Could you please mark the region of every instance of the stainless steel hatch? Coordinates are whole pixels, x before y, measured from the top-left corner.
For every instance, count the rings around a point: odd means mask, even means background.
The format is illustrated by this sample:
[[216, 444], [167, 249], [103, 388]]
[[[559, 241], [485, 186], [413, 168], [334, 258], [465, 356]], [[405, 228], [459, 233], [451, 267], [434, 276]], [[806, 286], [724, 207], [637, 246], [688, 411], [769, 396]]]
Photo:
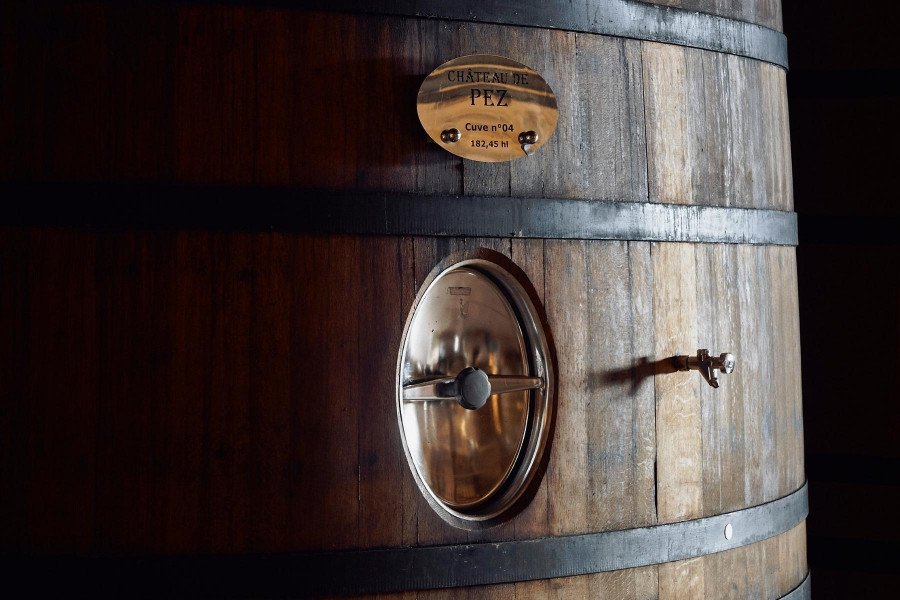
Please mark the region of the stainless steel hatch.
[[487, 523], [499, 517], [518, 500], [535, 476], [535, 468], [547, 442], [553, 379], [547, 356], [547, 340], [533, 305], [520, 281], [498, 264], [484, 259], [469, 259], [444, 268], [424, 286], [408, 320], [400, 352], [398, 374], [398, 413], [403, 443], [416, 480], [429, 502], [443, 517], [454, 524]]

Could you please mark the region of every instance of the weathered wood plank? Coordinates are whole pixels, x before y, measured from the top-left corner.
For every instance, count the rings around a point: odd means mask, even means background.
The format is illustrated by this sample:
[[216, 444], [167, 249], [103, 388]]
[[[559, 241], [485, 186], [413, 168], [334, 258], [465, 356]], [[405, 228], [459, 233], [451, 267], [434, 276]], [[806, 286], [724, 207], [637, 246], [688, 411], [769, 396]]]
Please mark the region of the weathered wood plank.
[[790, 150], [782, 72], [761, 67], [754, 61], [733, 56], [643, 41], [649, 195], [651, 201], [760, 208], [768, 207], [786, 209], [792, 205], [790, 168], [788, 163]]
[[247, 478], [249, 465], [248, 449], [252, 441], [248, 427], [251, 359], [249, 352], [251, 322], [244, 317], [252, 308], [252, 282], [255, 276], [252, 261], [252, 243], [249, 235], [215, 236], [212, 245], [213, 292], [212, 323], [210, 339], [212, 363], [210, 369], [209, 409], [206, 415], [208, 431], [207, 437], [208, 475], [206, 505], [203, 512], [207, 518], [207, 534], [209, 547], [226, 549], [231, 552], [247, 551], [250, 546], [249, 531], [251, 515], [249, 482]]
[[[513, 239], [510, 243], [510, 257], [522, 270], [535, 290], [538, 310], [546, 316], [545, 283], [545, 240], [527, 240]], [[534, 539], [550, 535], [550, 497], [548, 489], [548, 477], [542, 476], [534, 495], [528, 505], [510, 522], [514, 530], [515, 539]], [[552, 586], [549, 581], [542, 581], [520, 582], [515, 584], [514, 594], [515, 598], [550, 598]], [[551, 348], [555, 348], [556, 342], [551, 329], [550, 340]], [[549, 456], [544, 460], [549, 463]]]
[[294, 86], [304, 81], [305, 77], [297, 77], [292, 70], [292, 61], [297, 60], [291, 49], [291, 23], [277, 10], [265, 10], [254, 14], [251, 28], [255, 33], [253, 41], [253, 68], [246, 78], [252, 77], [254, 89], [253, 117], [258, 123], [253, 142], [253, 177], [255, 182], [267, 185], [280, 185], [290, 180], [292, 150], [295, 143], [291, 126], [298, 111], [291, 101]]
[[[578, 34], [575, 39], [576, 62], [574, 66], [577, 77], [572, 80], [574, 87], [563, 90], [575, 96], [566, 103], [571, 109], [561, 111], [575, 121], [558, 133], [558, 145], [574, 155], [562, 162], [571, 172], [552, 177], [541, 185], [547, 195], [584, 197], [644, 201], [647, 196], [647, 173], [644, 122], [644, 92], [640, 42], [585, 34]], [[558, 186], [575, 186], [569, 189]]]
[[[792, 479], [787, 482], [790, 488], [795, 489], [799, 487], [806, 481], [805, 462], [803, 400], [800, 354], [799, 300], [798, 267], [795, 249], [773, 250], [773, 254], [779, 254], [784, 262], [782, 286], [786, 297], [782, 310], [787, 312], [779, 313], [779, 317], [789, 342], [785, 351], [792, 354], [794, 358], [792, 375], [789, 380], [788, 394], [792, 407], [789, 417], [793, 425], [793, 434], [791, 438], [793, 449], [788, 472]], [[805, 561], [806, 552], [801, 554]]]
[[679, 600], [698, 599], [708, 597], [705, 587], [703, 558], [695, 558], [690, 560], [659, 564], [659, 600]]
[[[402, 540], [404, 546], [412, 546], [418, 544], [418, 514], [420, 510], [430, 510], [422, 498], [409, 467], [404, 451], [400, 447], [398, 451], [402, 458], [401, 476], [399, 486]], [[418, 273], [424, 267], [416, 264], [416, 240], [412, 238], [400, 238], [398, 245], [398, 255], [397, 259], [400, 272], [399, 281], [401, 310], [397, 316], [398, 324], [405, 324], [417, 293], [421, 284]]]
[[[25, 269], [17, 274], [16, 267], [7, 263], [3, 279], [11, 285], [27, 283], [24, 287], [13, 287], [5, 293], [21, 294], [26, 309], [16, 315], [14, 299], [10, 316], [24, 318], [23, 324], [7, 323], [12, 342], [17, 339], [22, 345], [8, 350], [22, 355], [10, 363], [27, 367], [20, 372], [6, 373], [11, 389], [25, 393], [4, 398], [4, 412], [9, 411], [24, 429], [8, 432], [18, 450], [20, 480], [5, 480], [4, 488], [21, 497], [24, 510], [23, 521], [12, 524], [10, 531], [19, 534], [23, 548], [46, 552], [85, 552], [91, 548], [94, 529], [103, 518], [97, 513], [94, 496], [98, 475], [95, 459], [103, 436], [97, 425], [98, 406], [96, 392], [101, 371], [98, 362], [99, 346], [96, 334], [98, 321], [95, 270], [97, 247], [93, 238], [79, 232], [34, 231], [19, 242], [25, 245], [10, 254], [28, 261], [17, 266]], [[14, 333], [19, 327], [24, 335]]]
[[[588, 331], [588, 340], [582, 356], [588, 370], [586, 391], [588, 395], [585, 407], [585, 422], [588, 433], [588, 490], [591, 501], [589, 508], [589, 527], [593, 530], [617, 529], [632, 521], [631, 509], [635, 440], [632, 418], [633, 410], [627, 392], [630, 382], [609, 385], [600, 373], [600, 367], [612, 359], [628, 360], [632, 354], [631, 339], [618, 336], [615, 332], [631, 328], [629, 312], [620, 310], [621, 306], [629, 305], [631, 296], [627, 250], [627, 243], [616, 242], [602, 245], [590, 244], [586, 264], [588, 274], [584, 281], [587, 288], [587, 321], [581, 325]], [[602, 505], [595, 504], [597, 497], [607, 500]]]
[[806, 526], [805, 521], [792, 530], [776, 538], [779, 561], [777, 581], [778, 585], [779, 595], [783, 595], [798, 585], [805, 577], [808, 571], [806, 559]]
[[211, 456], [208, 451], [212, 366], [211, 344], [214, 318], [212, 236], [204, 231], [196, 234], [179, 233], [169, 239], [174, 248], [174, 262], [171, 273], [164, 273], [173, 289], [170, 309], [174, 315], [171, 334], [172, 387], [160, 412], [162, 420], [159, 426], [164, 437], [159, 447], [165, 469], [155, 484], [163, 511], [158, 528], [170, 537], [166, 542], [184, 552], [208, 551], [214, 549], [209, 538], [211, 533], [205, 510], [210, 500], [207, 487]]
[[175, 316], [170, 310], [172, 287], [167, 275], [173, 267], [174, 251], [165, 235], [132, 236], [125, 234], [105, 236], [98, 240], [97, 261], [97, 282], [98, 296], [97, 323], [98, 353], [102, 364], [97, 388], [81, 396], [84, 401], [94, 397], [98, 399], [97, 447], [96, 464], [98, 484], [94, 501], [97, 513], [105, 515], [95, 527], [95, 547], [111, 552], [129, 549], [140, 552], [161, 551], [169, 541], [175, 542], [181, 533], [161, 531], [159, 524], [168, 509], [157, 494], [159, 486], [171, 489], [163, 479], [166, 474], [165, 457], [155, 446], [164, 442], [172, 373], [170, 358], [172, 320]]
[[[111, 78], [105, 7], [98, 5], [31, 6], [10, 4], [10, 24], [17, 29], [10, 39], [17, 46], [6, 55], [17, 67], [16, 87], [8, 86], [0, 88], [7, 111], [13, 106], [16, 121], [11, 148], [15, 148], [17, 172], [7, 172], [8, 177], [81, 181], [95, 174], [102, 177], [111, 175], [110, 163], [100, 160], [110, 155], [106, 147], [111, 132], [107, 125], [110, 106], [107, 83]], [[72, 102], [59, 102], [60, 98], [78, 99]]]
[[640, 0], [643, 2], [680, 8], [686, 10], [702, 12], [757, 24], [780, 31], [782, 31], [781, 0], [752, 0], [748, 1], [736, 0]]
[[686, 76], [686, 50], [680, 47], [650, 42], [641, 42], [642, 56], [647, 148], [648, 178], [648, 194], [650, 201], [683, 204], [693, 204], [692, 176], [690, 156], [691, 152], [688, 111], [689, 101], [684, 84]]
[[[356, 547], [359, 539], [359, 403], [345, 401], [354, 396], [355, 384], [362, 366], [352, 359], [356, 354], [359, 337], [356, 315], [361, 308], [358, 292], [345, 284], [355, 276], [362, 243], [352, 238], [301, 238], [296, 241], [297, 265], [293, 291], [292, 348], [293, 375], [292, 384], [293, 424], [291, 461], [297, 471], [292, 487], [295, 498], [292, 522], [303, 549]], [[328, 502], [323, 502], [323, 490], [328, 490]], [[306, 315], [322, 315], [312, 320]]]
[[685, 49], [686, 79], [684, 83], [686, 93], [690, 160], [692, 195], [695, 203], [706, 205], [720, 203], [729, 204], [725, 181], [727, 170], [730, 166], [728, 158], [722, 147], [729, 142], [729, 132], [726, 125], [727, 113], [722, 105], [728, 96], [720, 72], [722, 55], [693, 49]]
[[731, 551], [718, 553], [704, 557], [703, 573], [704, 577], [704, 597], [712, 597], [731, 600], [747, 599], [760, 596], [754, 596], [748, 593], [748, 581], [753, 579], [747, 571], [746, 548], [739, 548]]
[[[705, 516], [744, 508], [745, 504], [743, 394], [738, 379], [732, 375], [720, 376], [720, 387], [715, 389], [703, 384], [701, 388], [703, 419], [703, 507]], [[748, 283], [741, 280], [736, 247], [724, 245], [697, 245], [698, 308], [698, 326], [703, 332], [699, 341], [700, 347], [708, 347], [712, 353], [735, 352], [741, 372], [745, 369], [741, 344], [740, 325], [743, 319], [753, 317], [741, 303], [737, 294]], [[752, 379], [756, 374], [744, 375]]]
[[[723, 486], [728, 486], [731, 473], [728, 469], [731, 456], [728, 441], [722, 439], [722, 433], [727, 431], [729, 424], [721, 408], [728, 405], [723, 395], [733, 395], [731, 386], [724, 382], [718, 390], [705, 385], [700, 387], [702, 434], [702, 478], [703, 494], [702, 503], [704, 511], [721, 512]], [[733, 282], [734, 273], [720, 270], [721, 262], [716, 245], [700, 245], [696, 248], [697, 314], [698, 344], [712, 353], [719, 353], [727, 336], [720, 335], [720, 326], [729, 323], [730, 311], [717, 302], [726, 286], [726, 281]], [[743, 492], [743, 477], [739, 485]]]
[[762, 103], [760, 113], [763, 135], [763, 151], [766, 158], [765, 187], [765, 195], [768, 200], [768, 206], [782, 210], [793, 210], [793, 181], [791, 161], [791, 150], [786, 81], [786, 75], [783, 70], [767, 64], [759, 64], [759, 93]]
[[751, 545], [744, 548], [742, 563], [738, 563], [735, 568], [738, 569], [745, 569], [747, 573], [745, 583], [746, 597], [751, 598], [778, 598], [777, 594], [767, 592], [765, 570], [765, 542]]
[[[534, 288], [536, 296], [533, 300], [540, 301], [535, 304], [539, 311], [544, 311], [545, 317], [545, 245], [544, 240], [527, 240], [513, 239], [510, 244], [510, 257], [522, 270]], [[515, 532], [515, 539], [531, 539], [549, 535], [549, 502], [547, 478], [543, 476], [532, 500], [512, 522]], [[555, 347], [556, 343], [551, 329], [550, 334], [551, 347]]]
[[[669, 373], [665, 362], [658, 363], [656, 380], [657, 488], [657, 516], [660, 523], [696, 518], [702, 515], [702, 419], [699, 386], [701, 382], [694, 372]], [[653, 306], [655, 355], [659, 361], [672, 356], [684, 354], [697, 347], [697, 287], [695, 247], [687, 244], [651, 244], [654, 276]], [[696, 559], [659, 565], [659, 593], [661, 599], [704, 597], [703, 559]]]
[[628, 246], [631, 295], [629, 306], [631, 310], [631, 353], [633, 369], [630, 393], [633, 399], [632, 418], [634, 425], [633, 455], [634, 459], [634, 488], [631, 493], [633, 502], [631, 527], [658, 523], [656, 477], [657, 448], [656, 421], [657, 412], [655, 386], [648, 364], [655, 353], [654, 298], [654, 276], [651, 244], [630, 242]]
[[546, 475], [548, 482], [550, 531], [553, 535], [588, 531], [591, 518], [589, 445], [592, 438], [587, 428], [590, 394], [588, 390], [590, 365], [584, 359], [590, 333], [585, 326], [589, 319], [589, 304], [592, 300], [586, 284], [589, 275], [587, 264], [589, 250], [586, 242], [566, 243], [548, 239], [545, 243], [545, 295], [546, 309], [557, 341], [558, 381], [558, 410], [551, 457]]
[[292, 370], [292, 343], [290, 327], [294, 288], [294, 245], [289, 237], [281, 234], [268, 234], [252, 240], [252, 276], [251, 283], [252, 313], [248, 344], [250, 354], [248, 416], [247, 428], [249, 436], [247, 478], [251, 493], [251, 527], [249, 535], [253, 546], [274, 549], [290, 549], [296, 545], [289, 526], [290, 514], [296, 509], [291, 503], [291, 476], [284, 464], [285, 451], [291, 447], [291, 413], [297, 408], [291, 403]]
[[739, 285], [738, 305], [740, 309], [740, 334], [736, 352], [740, 352], [741, 375], [734, 381], [740, 388], [743, 401], [745, 476], [744, 501], [746, 505], [755, 505], [777, 497], [777, 463], [775, 429], [776, 422], [773, 374], [777, 370], [770, 350], [773, 338], [770, 304], [771, 287], [765, 274], [765, 261], [760, 252], [753, 252], [743, 247], [738, 247], [736, 257]]
[[[415, 97], [420, 83], [414, 75], [422, 66], [420, 54], [430, 51], [422, 48], [422, 39], [417, 20], [394, 21], [389, 19], [363, 20], [353, 19], [354, 47], [348, 51], [347, 61], [338, 68], [350, 67], [354, 82], [345, 82], [343, 86], [353, 88], [351, 93], [359, 102], [355, 104], [338, 104], [353, 107], [346, 115], [348, 132], [357, 139], [347, 142], [359, 146], [359, 166], [356, 185], [363, 189], [385, 189], [415, 191], [419, 172], [415, 157], [424, 155], [427, 146], [433, 145], [422, 130], [415, 113]], [[299, 80], [295, 97], [308, 96], [309, 83]], [[436, 24], [436, 41], [442, 39], [440, 24]], [[329, 102], [329, 94], [324, 94], [321, 102]], [[346, 31], [341, 34], [345, 40]]]
[[[0, 9], [0, 82], [0, 99], [12, 100], [12, 91], [23, 87], [27, 78], [20, 71], [21, 67], [16, 59], [20, 44], [16, 36], [18, 28], [15, 9], [11, 3], [5, 3]], [[22, 171], [21, 158], [22, 148], [17, 146], [17, 142], [21, 139], [19, 129], [22, 125], [16, 121], [23, 118], [15, 110], [0, 111], [0, 179], [10, 179], [15, 174]], [[10, 232], [6, 232], [6, 240], [10, 239]]]
[[783, 495], [800, 486], [804, 480], [802, 439], [803, 435], [801, 396], [798, 308], [796, 265], [794, 249], [770, 248], [765, 254], [767, 278], [771, 281], [770, 311], [773, 316], [773, 333], [771, 347], [772, 356], [774, 404], [775, 422], [774, 435], [778, 456], [775, 493]]
[[[587, 246], [584, 278], [578, 282], [586, 287], [586, 321], [577, 325], [586, 330], [585, 346], [579, 349], [586, 373], [584, 416], [587, 433], [587, 455], [588, 527], [593, 531], [627, 528], [651, 518], [653, 508], [651, 503], [653, 474], [650, 468], [648, 436], [654, 426], [648, 386], [642, 390], [631, 371], [637, 357], [636, 351], [647, 350], [652, 342], [643, 332], [652, 331], [651, 313], [638, 313], [620, 308], [634, 305], [635, 295], [649, 300], [649, 255], [646, 245], [638, 245], [633, 260], [628, 242], [589, 242]], [[610, 373], [631, 375], [613, 381]], [[618, 335], [619, 331], [632, 331], [628, 337]], [[635, 277], [640, 285], [643, 289], [634, 289]]]
[[[668, 364], [659, 365], [656, 380], [657, 485], [658, 505], [657, 512], [660, 523], [699, 517], [702, 511], [702, 470], [700, 378], [692, 372], [666, 373]], [[695, 246], [687, 244], [651, 244], [654, 275], [654, 291], [653, 302], [655, 355], [659, 360], [689, 352], [697, 347], [697, 326], [696, 271]]]
[[761, 0], [758, 11], [758, 13], [763, 20], [760, 22], [767, 26], [779, 31], [784, 31], [783, 22], [783, 12], [781, 0]]
[[726, 86], [726, 110], [729, 136], [720, 151], [727, 152], [726, 156], [732, 160], [726, 161], [726, 194], [730, 205], [745, 207], [761, 207], [766, 205], [767, 200], [764, 195], [765, 169], [764, 165], [766, 158], [762, 155], [761, 134], [762, 119], [760, 113], [759, 82], [759, 71], [755, 61], [741, 60], [736, 56], [724, 55]]
[[[781, 402], [778, 385], [782, 365], [778, 354], [775, 350], [780, 334], [778, 328], [778, 315], [772, 304], [772, 299], [778, 295], [779, 283], [772, 278], [767, 267], [767, 257], [774, 247], [753, 254], [751, 260], [750, 253], [746, 253], [746, 264], [755, 264], [753, 286], [758, 292], [757, 300], [746, 307], [747, 311], [755, 309], [753, 314], [759, 319], [759, 329], [755, 336], [756, 346], [754, 351], [759, 357], [759, 370], [754, 374], [755, 392], [762, 409], [762, 420], [761, 437], [755, 444], [761, 448], [762, 470], [762, 478], [761, 492], [763, 501], [771, 501], [794, 490], [779, 491], [779, 473], [782, 469], [778, 430], [782, 426], [779, 422], [778, 406]], [[799, 343], [794, 349], [799, 361]]]
[[0, 343], [0, 409], [0, 480], [8, 482], [3, 497], [3, 509], [0, 513], [0, 529], [4, 534], [0, 539], [0, 549], [10, 555], [30, 545], [26, 527], [29, 506], [25, 489], [29, 474], [28, 465], [27, 434], [30, 430], [28, 403], [17, 401], [27, 396], [28, 384], [23, 374], [28, 373], [29, 304], [28, 277], [30, 258], [29, 230], [0, 229], [0, 331], [6, 332]]
[[254, 182], [254, 165], [241, 156], [253, 156], [257, 131], [254, 113], [246, 108], [254, 105], [258, 88], [254, 75], [254, 66], [250, 57], [254, 54], [257, 30], [253, 11], [241, 8], [207, 7], [180, 7], [177, 13], [178, 23], [177, 47], [173, 48], [179, 63], [174, 82], [174, 103], [178, 107], [173, 122], [165, 123], [174, 129], [177, 152], [177, 177], [182, 181], [234, 183]]
[[778, 550], [778, 536], [764, 541], [759, 545], [759, 558], [762, 570], [760, 574], [760, 582], [767, 598], [777, 598], [781, 596], [778, 592], [780, 588], [778, 577], [779, 571], [781, 570], [780, 557]]
[[356, 283], [360, 291], [360, 305], [356, 316], [359, 335], [355, 356], [349, 357], [361, 365], [353, 396], [359, 399], [359, 463], [360, 501], [359, 528], [360, 542], [364, 547], [403, 546], [403, 518], [405, 503], [398, 507], [397, 496], [397, 483], [407, 474], [408, 466], [400, 443], [396, 409], [396, 388], [394, 378], [397, 360], [393, 348], [399, 348], [402, 331], [401, 290], [396, 284], [400, 277], [399, 243], [395, 238], [376, 238], [368, 241], [364, 255], [357, 265], [358, 273]]

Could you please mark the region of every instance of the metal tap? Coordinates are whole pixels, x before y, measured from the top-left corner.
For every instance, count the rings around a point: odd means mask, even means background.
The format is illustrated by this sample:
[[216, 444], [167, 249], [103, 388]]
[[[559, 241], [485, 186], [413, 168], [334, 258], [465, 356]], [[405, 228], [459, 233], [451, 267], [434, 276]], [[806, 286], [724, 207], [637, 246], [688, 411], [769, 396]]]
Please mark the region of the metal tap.
[[698, 349], [696, 357], [686, 356], [678, 356], [674, 357], [675, 366], [678, 371], [698, 370], [707, 382], [714, 388], [719, 388], [719, 382], [715, 371], [721, 371], [722, 373], [729, 374], [733, 372], [735, 367], [736, 361], [734, 354], [728, 353], [723, 353], [717, 357], [710, 356], [708, 349]]

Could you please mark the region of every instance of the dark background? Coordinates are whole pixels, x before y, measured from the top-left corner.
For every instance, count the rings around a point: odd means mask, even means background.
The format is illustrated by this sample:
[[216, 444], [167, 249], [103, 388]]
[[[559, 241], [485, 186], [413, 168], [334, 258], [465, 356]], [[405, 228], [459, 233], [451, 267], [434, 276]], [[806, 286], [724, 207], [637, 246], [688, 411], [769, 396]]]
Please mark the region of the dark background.
[[800, 241], [798, 261], [806, 456], [810, 493], [808, 549], [815, 598], [900, 598], [900, 403], [898, 399], [900, 359], [900, 257], [896, 234], [900, 220], [900, 93], [900, 34], [897, 27], [900, 10], [895, 2], [879, 0], [860, 3], [784, 0], [784, 29], [788, 38], [790, 67], [788, 82], [796, 211], [799, 215]]

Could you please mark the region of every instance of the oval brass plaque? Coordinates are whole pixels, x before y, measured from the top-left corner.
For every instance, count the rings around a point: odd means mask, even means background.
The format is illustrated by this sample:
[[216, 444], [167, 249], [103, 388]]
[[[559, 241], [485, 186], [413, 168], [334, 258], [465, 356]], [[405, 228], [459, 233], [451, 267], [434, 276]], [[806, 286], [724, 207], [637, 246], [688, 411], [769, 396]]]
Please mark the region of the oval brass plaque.
[[435, 142], [450, 152], [464, 158], [485, 162], [503, 162], [530, 155], [549, 139], [556, 127], [558, 112], [555, 95], [547, 83], [537, 72], [511, 59], [490, 55], [478, 54], [456, 58], [441, 65], [424, 80], [418, 92], [417, 112], [424, 129]]

